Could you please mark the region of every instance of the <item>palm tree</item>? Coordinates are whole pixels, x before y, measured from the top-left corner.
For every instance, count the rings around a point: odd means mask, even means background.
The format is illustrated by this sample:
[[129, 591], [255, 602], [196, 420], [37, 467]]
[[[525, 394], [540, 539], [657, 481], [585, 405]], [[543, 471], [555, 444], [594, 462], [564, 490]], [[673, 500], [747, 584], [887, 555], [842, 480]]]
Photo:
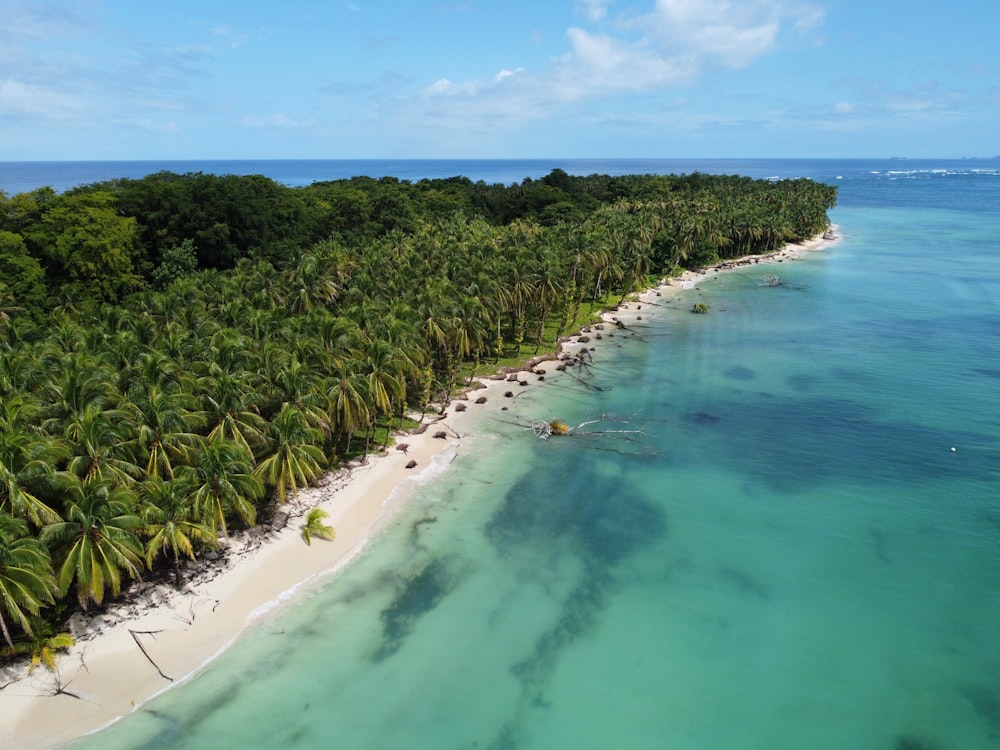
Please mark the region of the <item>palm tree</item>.
[[323, 523], [323, 520], [329, 516], [327, 512], [320, 508], [312, 508], [308, 513], [305, 521], [301, 526], [301, 536], [307, 545], [311, 545], [311, 537], [315, 537], [330, 541], [335, 538], [336, 533], [334, 528]]
[[218, 541], [211, 525], [199, 518], [196, 501], [190, 480], [184, 479], [164, 480], [153, 476], [138, 487], [138, 494], [144, 505], [142, 510], [143, 532], [150, 537], [146, 543], [145, 556], [147, 567], [152, 568], [154, 560], [161, 554], [170, 553], [176, 585], [179, 589], [182, 583], [180, 571], [180, 558], [182, 554], [194, 560], [196, 547], [214, 547]]
[[190, 482], [195, 516], [210, 527], [215, 533], [221, 533], [224, 537], [228, 535], [226, 518], [235, 516], [248, 526], [255, 523], [257, 510], [255, 502], [263, 496], [263, 486], [253, 471], [251, 454], [246, 452], [240, 444], [218, 436], [205, 442], [192, 454], [190, 465], [179, 469], [179, 474]]
[[32, 425], [42, 411], [39, 403], [31, 398], [15, 394], [0, 400], [0, 510], [17, 517], [26, 519], [36, 527], [59, 520], [59, 514], [38, 497], [39, 491], [48, 485], [54, 474], [53, 465], [65, 455], [65, 448], [56, 440], [32, 429]]
[[57, 668], [56, 655], [57, 651], [71, 647], [76, 641], [70, 633], [55, 633], [52, 625], [36, 617], [31, 617], [31, 631], [28, 632], [29, 640], [7, 645], [0, 649], [0, 655], [7, 656], [30, 655], [29, 675], [40, 664], [50, 671], [55, 672]]
[[33, 632], [31, 617], [38, 615], [44, 605], [53, 604], [58, 590], [47, 547], [30, 534], [27, 522], [0, 510], [0, 631], [9, 648], [15, 646], [7, 618], [19, 626], [23, 632], [31, 636]]
[[40, 538], [55, 550], [59, 564], [57, 578], [61, 594], [66, 594], [75, 582], [78, 602], [85, 609], [89, 603], [101, 604], [108, 588], [115, 597], [120, 591], [123, 572], [131, 578], [138, 578], [143, 568], [144, 549], [138, 535], [143, 523], [135, 511], [137, 498], [131, 489], [113, 486], [108, 480], [100, 479], [85, 481], [67, 475], [63, 490], [66, 498], [65, 520], [42, 527]]
[[65, 428], [65, 437], [71, 454], [67, 466], [68, 471], [83, 480], [107, 478], [118, 484], [129, 484], [142, 476], [143, 468], [133, 461], [127, 449], [128, 430], [124, 419], [127, 411], [118, 409], [106, 410], [93, 404], [85, 407], [83, 412], [70, 418]]
[[267, 424], [256, 409], [260, 400], [252, 383], [252, 374], [244, 372], [236, 375], [226, 371], [214, 362], [209, 365], [207, 374], [197, 380], [209, 428], [208, 440], [230, 440], [241, 446], [251, 458], [255, 455], [255, 450], [266, 445]]
[[292, 405], [285, 404], [270, 425], [271, 435], [270, 453], [259, 462], [254, 472], [255, 477], [275, 488], [277, 498], [281, 503], [296, 495], [299, 489], [318, 479], [322, 475], [325, 458], [323, 451], [317, 444], [321, 437], [320, 431], [310, 425], [305, 415]]
[[346, 452], [350, 451], [351, 438], [356, 431], [363, 427], [367, 427], [371, 418], [371, 406], [368, 379], [357, 359], [345, 358], [336, 362], [336, 371], [330, 379], [327, 396], [330, 403], [334, 423], [339, 434], [346, 435]]
[[5, 323], [9, 321], [13, 313], [23, 312], [24, 308], [19, 307], [15, 305], [15, 299], [14, 295], [9, 289], [5, 283], [0, 282], [0, 322]]
[[128, 444], [136, 461], [144, 460], [146, 475], [167, 478], [173, 477], [175, 463], [186, 461], [189, 453], [202, 439], [194, 430], [203, 420], [203, 415], [193, 410], [197, 405], [195, 399], [186, 392], [167, 393], [154, 384], [145, 392], [141, 392], [135, 403], [137, 414], [133, 437]]

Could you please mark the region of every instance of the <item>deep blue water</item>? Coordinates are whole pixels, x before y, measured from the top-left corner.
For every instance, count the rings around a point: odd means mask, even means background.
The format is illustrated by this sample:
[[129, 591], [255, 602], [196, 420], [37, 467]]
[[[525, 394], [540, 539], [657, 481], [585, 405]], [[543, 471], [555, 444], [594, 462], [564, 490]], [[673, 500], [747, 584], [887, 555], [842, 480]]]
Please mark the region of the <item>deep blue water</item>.
[[[60, 193], [72, 187], [119, 178], [137, 179], [160, 171], [238, 175], [261, 174], [290, 187], [306, 186], [314, 182], [362, 176], [379, 177], [390, 176], [412, 181], [465, 175], [474, 181], [509, 184], [528, 178], [539, 179], [558, 167], [573, 175], [604, 174], [684, 174], [698, 171], [713, 174], [738, 174], [758, 178], [792, 178], [804, 176], [831, 183], [843, 178], [855, 179], [866, 174], [897, 174], [899, 179], [927, 180], [936, 175], [981, 175], [986, 178], [1000, 174], [1000, 160], [896, 160], [704, 159], [590, 159], [435, 160], [248, 160], [0, 162], [0, 190], [10, 195], [48, 186]], [[895, 190], [890, 182], [868, 183], [865, 201], [907, 199], [913, 194]], [[962, 190], [977, 192], [976, 182], [952, 181], [947, 192], [957, 201], [969, 196]], [[941, 183], [934, 182], [934, 191], [940, 194]]]
[[[552, 373], [543, 386], [529, 385], [500, 420], [483, 416], [477, 432], [362, 557], [339, 576], [264, 619], [204, 672], [77, 748], [485, 748], [622, 748], [812, 750], [985, 750], [1000, 746], [1000, 234], [1000, 173], [991, 162], [814, 161], [592, 162], [402, 162], [385, 172], [419, 179], [419, 165], [502, 183], [544, 174], [555, 165], [570, 171], [706, 171], [766, 177], [808, 176], [838, 185], [841, 242], [796, 261], [745, 268], [644, 308], [632, 331], [595, 340], [594, 389]], [[580, 436], [540, 442], [509, 420], [561, 418], [574, 425], [603, 414], [643, 431], [635, 443]], [[709, 315], [690, 315], [693, 301], [709, 303]], [[780, 275], [781, 287], [760, 284], [768, 273]], [[321, 177], [300, 167], [301, 184]]]

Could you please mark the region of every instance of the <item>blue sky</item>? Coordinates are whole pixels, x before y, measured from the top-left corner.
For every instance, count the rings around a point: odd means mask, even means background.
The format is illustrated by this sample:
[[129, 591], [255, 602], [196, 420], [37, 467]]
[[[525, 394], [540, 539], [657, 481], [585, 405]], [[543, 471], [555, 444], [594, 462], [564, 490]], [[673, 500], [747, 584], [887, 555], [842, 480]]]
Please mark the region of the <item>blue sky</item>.
[[821, 157], [989, 157], [1000, 155], [1000, 3], [996, 0], [645, 0], [263, 0], [0, 0], [0, 160], [267, 158]]

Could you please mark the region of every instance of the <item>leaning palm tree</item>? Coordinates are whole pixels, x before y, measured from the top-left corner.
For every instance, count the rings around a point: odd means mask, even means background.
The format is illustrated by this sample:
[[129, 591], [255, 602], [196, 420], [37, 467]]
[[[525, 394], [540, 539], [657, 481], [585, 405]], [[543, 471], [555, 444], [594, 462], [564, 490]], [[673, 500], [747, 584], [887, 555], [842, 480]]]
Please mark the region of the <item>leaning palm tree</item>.
[[134, 579], [139, 577], [143, 568], [144, 549], [138, 535], [143, 523], [136, 512], [136, 494], [130, 489], [114, 485], [106, 479], [85, 481], [64, 474], [63, 491], [66, 501], [65, 520], [42, 527], [40, 539], [52, 547], [59, 562], [57, 578], [61, 593], [65, 595], [75, 583], [78, 602], [85, 608], [91, 603], [101, 604], [108, 589], [116, 597], [120, 592], [123, 573]]
[[55, 633], [52, 625], [33, 616], [28, 640], [17, 642], [0, 648], [0, 655], [7, 656], [17, 656], [30, 655], [29, 674], [40, 664], [50, 671], [55, 672], [57, 668], [56, 655], [59, 650], [68, 648], [75, 644], [75, 638], [68, 632]]
[[26, 522], [0, 510], [0, 632], [9, 648], [15, 647], [8, 620], [15, 622], [26, 635], [33, 636], [32, 618], [40, 613], [43, 606], [54, 603], [54, 598], [58, 591], [47, 548], [36, 538], [31, 536]]

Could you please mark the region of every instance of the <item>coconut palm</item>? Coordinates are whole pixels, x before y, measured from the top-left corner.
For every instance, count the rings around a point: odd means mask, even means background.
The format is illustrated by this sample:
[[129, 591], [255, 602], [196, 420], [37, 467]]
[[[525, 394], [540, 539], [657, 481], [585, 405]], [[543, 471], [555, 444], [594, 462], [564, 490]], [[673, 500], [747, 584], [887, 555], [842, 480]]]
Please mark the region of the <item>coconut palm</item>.
[[280, 503], [297, 494], [298, 490], [317, 480], [323, 473], [325, 456], [318, 444], [322, 437], [321, 432], [310, 424], [305, 414], [291, 404], [285, 404], [270, 425], [271, 437], [269, 454], [259, 462], [253, 474], [256, 478], [274, 488]]
[[65, 498], [65, 520], [44, 526], [39, 537], [54, 550], [58, 565], [57, 579], [61, 593], [66, 594], [75, 583], [77, 601], [85, 608], [91, 603], [101, 604], [108, 589], [116, 597], [120, 591], [123, 573], [131, 578], [138, 578], [143, 569], [144, 549], [138, 535], [143, 522], [136, 512], [136, 495], [131, 489], [113, 486], [107, 479], [82, 480], [67, 474], [62, 488]]
[[301, 526], [301, 536], [307, 545], [311, 545], [312, 536], [330, 541], [335, 538], [336, 533], [334, 528], [323, 523], [323, 520], [329, 516], [327, 512], [320, 508], [312, 508], [308, 513], [305, 521]]
[[189, 452], [203, 440], [194, 430], [204, 421], [203, 415], [196, 411], [197, 401], [186, 392], [169, 393], [161, 390], [159, 386], [153, 385], [146, 391], [142, 388], [133, 404], [136, 410], [133, 436], [128, 444], [135, 461], [144, 461], [146, 475], [167, 478], [173, 477], [175, 463], [186, 461]]
[[40, 664], [50, 671], [55, 672], [57, 668], [56, 656], [58, 651], [73, 646], [76, 640], [70, 633], [55, 633], [52, 625], [36, 617], [32, 617], [29, 639], [8, 645], [0, 649], [0, 655], [8, 656], [30, 655], [29, 674]]
[[64, 457], [65, 449], [59, 441], [34, 429], [32, 425], [41, 413], [40, 403], [30, 397], [15, 394], [0, 400], [0, 510], [39, 526], [59, 520], [59, 515], [38, 494], [49, 485], [54, 474], [53, 465]]
[[134, 461], [127, 448], [127, 440], [130, 435], [126, 420], [127, 411], [123, 409], [105, 410], [96, 405], [88, 405], [81, 414], [70, 417], [65, 428], [65, 436], [70, 456], [66, 467], [68, 471], [83, 480], [107, 478], [118, 484], [128, 484], [142, 477], [143, 468]]
[[16, 623], [22, 631], [30, 636], [33, 634], [32, 617], [39, 614], [43, 606], [53, 603], [58, 590], [48, 550], [38, 539], [30, 535], [29, 527], [25, 521], [0, 510], [0, 632], [8, 646], [14, 648], [9, 622]]
[[179, 469], [179, 474], [191, 483], [191, 491], [196, 517], [206, 524], [217, 534], [228, 535], [227, 518], [237, 517], [248, 526], [255, 523], [257, 510], [255, 502], [263, 496], [263, 485], [253, 472], [252, 456], [238, 443], [218, 436], [203, 443], [191, 455], [190, 465]]
[[214, 547], [218, 540], [211, 525], [201, 520], [191, 482], [187, 478], [164, 480], [153, 476], [137, 488], [138, 495], [143, 504], [141, 515], [143, 523], [143, 533], [148, 536], [145, 548], [146, 565], [151, 568], [157, 556], [170, 554], [176, 586], [181, 587], [180, 558], [182, 554], [194, 560], [196, 547]]
[[232, 441], [241, 446], [252, 459], [256, 450], [266, 445], [267, 424], [257, 410], [260, 400], [253, 385], [253, 376], [245, 371], [234, 375], [213, 362], [208, 365], [208, 373], [198, 379], [198, 385], [209, 429], [208, 436], [209, 441], [222, 439]]
[[350, 451], [351, 439], [354, 433], [363, 427], [367, 427], [372, 416], [368, 379], [359, 361], [351, 358], [343, 358], [336, 363], [336, 370], [329, 381], [327, 397], [331, 405], [333, 422], [339, 435], [346, 436], [346, 452]]

